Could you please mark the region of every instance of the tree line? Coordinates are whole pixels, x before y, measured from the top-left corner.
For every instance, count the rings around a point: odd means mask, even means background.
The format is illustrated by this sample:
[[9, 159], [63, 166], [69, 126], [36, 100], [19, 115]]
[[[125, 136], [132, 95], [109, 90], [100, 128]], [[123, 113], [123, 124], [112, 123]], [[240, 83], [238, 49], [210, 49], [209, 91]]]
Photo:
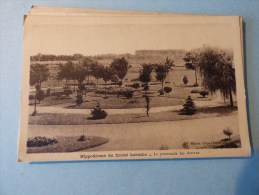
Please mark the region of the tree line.
[[[230, 98], [230, 105], [233, 106], [233, 98], [232, 93], [236, 93], [235, 69], [233, 66], [232, 58], [222, 50], [207, 47], [187, 52], [184, 58], [186, 68], [195, 71], [196, 84], [198, 85], [197, 80], [197, 74], [199, 73], [202, 79], [202, 85], [213, 94], [217, 91], [219, 91], [225, 99]], [[98, 85], [98, 79], [103, 79], [106, 86], [108, 81], [111, 81], [117, 84], [121, 84], [128, 72], [130, 66], [127, 60], [123, 57], [114, 59], [109, 66], [105, 66], [97, 61], [90, 59], [79, 54], [75, 54], [72, 56], [77, 57], [77, 61], [68, 60], [66, 64], [60, 64], [60, 69], [57, 75], [57, 79], [60, 80], [66, 79], [66, 84], [68, 80], [77, 80], [80, 86], [86, 78], [88, 83], [89, 83], [91, 75], [95, 78]], [[144, 90], [149, 89], [149, 83], [151, 80], [151, 73], [154, 71], [157, 80], [161, 82], [162, 90], [163, 91], [164, 82], [173, 66], [174, 66], [174, 62], [167, 58], [163, 64], [143, 64], [139, 74], [138, 80], [145, 84]], [[41, 87], [41, 83], [48, 80], [49, 74], [49, 70], [45, 65], [37, 63], [39, 64], [32, 64], [30, 68], [30, 85], [35, 86], [37, 91], [39, 91]]]
[[105, 66], [101, 64], [96, 61], [94, 61], [87, 59], [79, 60], [78, 64], [71, 61], [68, 61], [65, 65], [60, 65], [60, 70], [57, 74], [57, 79], [60, 80], [66, 79], [66, 85], [68, 80], [77, 80], [79, 85], [81, 85], [86, 78], [88, 84], [90, 81], [90, 77], [93, 76], [96, 80], [96, 84], [98, 84], [98, 79], [103, 79], [105, 86], [109, 80], [110, 82], [110, 80], [115, 83], [119, 83], [119, 80], [122, 84], [122, 81], [125, 77], [130, 67], [130, 66], [127, 60], [123, 57], [122, 58], [118, 58], [113, 60], [113, 61], [109, 66]]
[[39, 54], [31, 56], [30, 59], [32, 61], [74, 61], [79, 60], [85, 58], [85, 56], [81, 54], [65, 55], [60, 55], [44, 54], [40, 54], [39, 52]]

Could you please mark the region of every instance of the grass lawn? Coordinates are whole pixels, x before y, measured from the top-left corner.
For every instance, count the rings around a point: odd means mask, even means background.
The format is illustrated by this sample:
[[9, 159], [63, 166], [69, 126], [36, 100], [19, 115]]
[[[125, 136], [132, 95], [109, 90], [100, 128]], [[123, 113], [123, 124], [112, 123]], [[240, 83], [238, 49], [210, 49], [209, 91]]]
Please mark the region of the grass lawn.
[[108, 142], [108, 139], [106, 138], [95, 136], [85, 136], [87, 137], [86, 141], [78, 141], [78, 140], [80, 136], [73, 136], [69, 137], [57, 137], [57, 139], [58, 143], [51, 145], [44, 146], [40, 147], [27, 147], [27, 153], [52, 153], [69, 152], [73, 152], [82, 150], [99, 146]]
[[[108, 99], [105, 99], [103, 94], [95, 94], [94, 92], [90, 92], [85, 96], [83, 96], [83, 102], [80, 106], [76, 106], [76, 92], [69, 97], [65, 97], [59, 98], [55, 96], [50, 96], [45, 98], [38, 106], [56, 106], [60, 105], [66, 108], [79, 109], [83, 109], [87, 108], [90, 109], [94, 108], [97, 104], [99, 102], [102, 108], [106, 109], [137, 108], [144, 108], [146, 103], [144, 98], [141, 96], [145, 93], [141, 88], [134, 92], [133, 98], [129, 99], [122, 96], [118, 97], [115, 95], [107, 95]], [[197, 93], [193, 94], [190, 90], [197, 89], [196, 87], [185, 86], [173, 87], [173, 91], [167, 94], [160, 96], [157, 91], [161, 88], [161, 84], [157, 82], [150, 83], [151, 107], [158, 107], [178, 105], [182, 105], [187, 97], [191, 95], [192, 99], [195, 100], [205, 101], [212, 100], [212, 97], [210, 96], [203, 98]], [[31, 100], [30, 103], [33, 104], [35, 100]]]
[[115, 124], [128, 123], [151, 122], [172, 121], [183, 120], [212, 117], [225, 116], [233, 114], [237, 114], [237, 108], [235, 108], [224, 106], [219, 107], [197, 108], [196, 114], [190, 116], [188, 115], [179, 115], [179, 112], [175, 111], [167, 111], [156, 113], [150, 113], [149, 117], [146, 116], [144, 108], [143, 113], [133, 114], [117, 114], [109, 115], [104, 119], [96, 120], [88, 119], [91, 115], [75, 114], [47, 114], [49, 113], [43, 114], [39, 114], [35, 116], [29, 116], [29, 124], [36, 125], [76, 125], [107, 124]]

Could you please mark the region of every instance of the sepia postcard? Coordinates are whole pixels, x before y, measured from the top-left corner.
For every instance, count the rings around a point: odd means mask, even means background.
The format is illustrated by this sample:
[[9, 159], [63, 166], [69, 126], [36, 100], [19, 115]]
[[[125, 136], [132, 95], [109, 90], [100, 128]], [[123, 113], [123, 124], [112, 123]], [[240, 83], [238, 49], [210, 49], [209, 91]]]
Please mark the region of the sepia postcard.
[[63, 161], [153, 159], [226, 157], [239, 157], [250, 156], [251, 151], [249, 137], [244, 76], [242, 16], [219, 16], [171, 14], [68, 8], [34, 6], [24, 19], [23, 56], [23, 73], [18, 156], [18, 162], [47, 161]]

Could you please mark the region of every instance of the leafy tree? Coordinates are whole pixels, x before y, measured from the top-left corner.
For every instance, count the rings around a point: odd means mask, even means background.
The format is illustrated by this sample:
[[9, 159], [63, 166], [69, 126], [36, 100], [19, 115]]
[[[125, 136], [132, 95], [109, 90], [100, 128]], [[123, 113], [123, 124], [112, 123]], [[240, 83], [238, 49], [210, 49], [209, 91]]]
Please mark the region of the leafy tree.
[[82, 83], [85, 79], [87, 74], [87, 71], [84, 66], [83, 66], [79, 64], [78, 64], [74, 66], [73, 77], [74, 79], [78, 81], [79, 85], [82, 85]]
[[225, 135], [229, 137], [229, 140], [230, 138], [233, 133], [233, 131], [229, 128], [227, 126], [227, 128], [223, 130], [223, 132]]
[[98, 80], [101, 79], [104, 71], [104, 66], [100, 64], [96, 63], [92, 63], [91, 70], [92, 74], [95, 78], [97, 80], [96, 84], [97, 83], [98, 86]]
[[94, 64], [95, 64], [93, 61], [88, 58], [84, 58], [84, 59], [79, 61], [79, 65], [80, 64], [85, 68], [85, 72], [83, 73], [85, 73], [85, 77], [87, 77], [87, 83], [89, 83], [90, 79], [91, 74], [92, 76], [92, 72], [91, 68], [93, 65]]
[[115, 83], [116, 86], [119, 82], [120, 80], [121, 79], [117, 76], [119, 75], [113, 75], [111, 76], [111, 80], [114, 84]]
[[[30, 66], [30, 85], [32, 86], [34, 85], [36, 89], [35, 99], [34, 106], [34, 112], [32, 114], [34, 117], [36, 114], [36, 99], [40, 100], [38, 101], [42, 100], [42, 92], [38, 92], [41, 90], [41, 86], [42, 82], [48, 81], [47, 80], [49, 76], [49, 70], [46, 65], [40, 64], [35, 64]], [[44, 97], [44, 91], [43, 93], [43, 99]]]
[[164, 82], [170, 70], [170, 66], [165, 65], [161, 65], [159, 64], [155, 66], [156, 79], [161, 82], [162, 86], [161, 90], [163, 91], [164, 86]]
[[44, 91], [40, 89], [36, 91], [36, 97], [35, 97], [39, 102], [40, 103], [43, 99], [44, 101]]
[[174, 61], [170, 59], [167, 57], [164, 64], [166, 68], [167, 67], [170, 71], [170, 68], [172, 71], [172, 67], [174, 67], [175, 66]]
[[125, 57], [120, 58], [114, 59], [112, 63], [111, 62], [111, 67], [114, 71], [115, 74], [118, 75], [119, 79], [122, 81], [125, 77], [128, 71], [128, 70], [130, 67], [127, 60], [126, 61]]
[[107, 99], [106, 89], [107, 91], [107, 82], [111, 80], [111, 78], [114, 74], [113, 68], [112, 70], [111, 68], [107, 66], [108, 67], [104, 67], [102, 74], [102, 79], [104, 80], [105, 84], [105, 90], [106, 88], [105, 92], [105, 96]]
[[72, 62], [73, 61], [69, 61], [64, 65], [60, 64], [59, 71], [57, 74], [57, 79], [59, 80], [66, 79], [66, 84], [67, 86], [67, 82], [69, 79], [73, 79], [74, 66]]
[[47, 81], [48, 77], [50, 76], [49, 71], [49, 70], [46, 65], [42, 64], [37, 64], [39, 63], [32, 65], [30, 67], [30, 84], [31, 86], [35, 85], [39, 85], [41, 87], [42, 82]]
[[104, 80], [105, 84], [105, 86], [107, 86], [107, 82], [111, 80], [111, 78], [114, 74], [113, 68], [112, 70], [111, 68], [107, 66], [108, 67], [104, 67], [102, 74], [102, 79]]
[[197, 79], [197, 64], [198, 56], [197, 52], [193, 51], [191, 52], [186, 52], [186, 53], [183, 59], [185, 62], [185, 66], [187, 70], [194, 70], [195, 72], [195, 86], [198, 86]]
[[230, 98], [230, 104], [232, 107], [234, 106], [233, 101], [232, 93], [236, 94], [235, 68], [234, 70], [233, 65], [231, 57], [227, 56], [225, 52], [217, 49], [209, 48], [205, 48], [200, 54], [197, 63], [200, 73], [203, 77], [203, 84], [206, 88], [210, 90], [211, 94], [215, 93], [218, 89], [222, 95], [225, 99]]
[[151, 80], [151, 74], [153, 70], [154, 65], [152, 64], [142, 64], [142, 69], [140, 71], [139, 80], [147, 85], [147, 89], [148, 88], [148, 84]]
[[181, 109], [181, 114], [187, 115], [191, 115], [195, 114], [196, 110], [196, 107], [191, 97], [189, 95], [188, 97], [185, 101], [184, 106], [183, 104], [183, 109]]

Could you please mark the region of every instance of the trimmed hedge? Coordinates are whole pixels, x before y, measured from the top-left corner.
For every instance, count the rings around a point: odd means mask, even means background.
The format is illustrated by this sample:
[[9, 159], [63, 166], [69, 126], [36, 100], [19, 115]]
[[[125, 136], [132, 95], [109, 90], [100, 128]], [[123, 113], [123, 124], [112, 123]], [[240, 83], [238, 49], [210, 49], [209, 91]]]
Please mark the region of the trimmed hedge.
[[50, 138], [38, 136], [33, 138], [28, 138], [27, 143], [27, 147], [40, 147], [50, 145], [52, 145], [59, 142], [57, 140], [56, 138]]

